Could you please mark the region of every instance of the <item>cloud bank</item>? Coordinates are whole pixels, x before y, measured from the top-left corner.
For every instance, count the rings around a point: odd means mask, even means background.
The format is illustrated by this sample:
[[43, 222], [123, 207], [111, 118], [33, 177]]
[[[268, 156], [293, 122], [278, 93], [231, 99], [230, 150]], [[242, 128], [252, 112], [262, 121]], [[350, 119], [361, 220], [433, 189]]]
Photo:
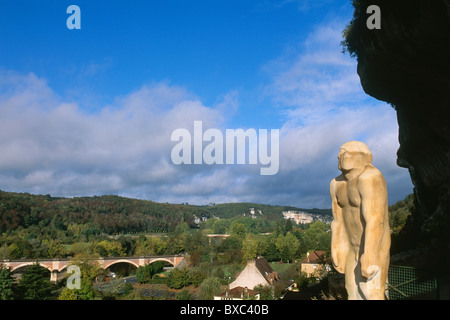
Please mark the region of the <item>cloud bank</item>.
[[239, 107], [239, 93], [231, 90], [215, 106], [207, 106], [193, 93], [182, 87], [160, 82], [146, 84], [125, 96], [117, 97], [112, 104], [88, 112], [75, 101], [62, 101], [45, 80], [34, 74], [20, 74], [10, 71], [0, 71], [0, 190], [49, 194], [56, 196], [84, 196], [114, 194], [163, 202], [202, 204], [243, 201], [308, 207], [330, 208], [329, 181], [340, 173], [337, 168], [337, 154], [340, 146], [350, 140], [361, 140], [369, 146], [374, 156], [374, 163], [386, 177], [391, 202], [401, 199], [412, 190], [407, 170], [396, 167], [397, 127], [395, 112], [385, 104], [369, 98], [362, 91], [356, 71], [356, 63], [340, 52], [339, 44], [344, 23], [334, 22], [319, 26], [298, 46], [270, 62], [263, 68], [270, 80], [264, 91], [264, 95], [284, 117], [285, 121], [280, 130], [280, 170], [275, 176], [261, 176], [257, 165], [173, 165], [170, 156], [172, 147], [171, 134], [176, 128], [185, 128], [192, 132], [194, 120], [202, 120], [204, 128], [218, 128], [224, 132], [230, 125], [234, 110]]

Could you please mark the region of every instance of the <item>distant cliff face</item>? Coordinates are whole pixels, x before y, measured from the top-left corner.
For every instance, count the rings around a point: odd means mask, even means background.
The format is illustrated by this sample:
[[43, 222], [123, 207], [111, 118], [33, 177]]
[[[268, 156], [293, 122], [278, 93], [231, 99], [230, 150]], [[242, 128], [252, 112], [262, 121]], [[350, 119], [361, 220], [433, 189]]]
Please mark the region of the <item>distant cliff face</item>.
[[[344, 33], [343, 48], [358, 60], [357, 70], [364, 91], [377, 99], [390, 103], [397, 111], [400, 147], [397, 154], [397, 164], [409, 170], [414, 187], [416, 209], [407, 225], [415, 241], [445, 242], [448, 250], [450, 229], [450, 0], [353, 0], [355, 11], [353, 19]], [[370, 30], [365, 23], [370, 15], [366, 12], [368, 5], [377, 5], [381, 11], [381, 29]]]

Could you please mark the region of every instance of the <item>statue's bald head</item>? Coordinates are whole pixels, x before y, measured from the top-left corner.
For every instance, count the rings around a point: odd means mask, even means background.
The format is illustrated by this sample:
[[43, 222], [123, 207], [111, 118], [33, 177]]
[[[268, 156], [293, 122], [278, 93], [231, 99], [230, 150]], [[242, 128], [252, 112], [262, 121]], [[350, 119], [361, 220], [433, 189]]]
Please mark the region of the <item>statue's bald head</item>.
[[347, 171], [355, 168], [359, 168], [371, 163], [372, 161], [372, 154], [367, 145], [359, 141], [349, 141], [342, 145], [338, 156], [339, 162], [338, 168], [342, 171]]

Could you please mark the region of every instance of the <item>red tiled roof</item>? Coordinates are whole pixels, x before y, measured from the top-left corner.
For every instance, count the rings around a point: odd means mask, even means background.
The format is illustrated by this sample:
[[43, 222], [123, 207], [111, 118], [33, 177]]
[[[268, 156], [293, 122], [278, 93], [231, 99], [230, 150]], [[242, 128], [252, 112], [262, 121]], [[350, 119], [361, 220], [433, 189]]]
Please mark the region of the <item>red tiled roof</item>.
[[325, 258], [324, 255], [325, 255], [325, 251], [312, 251], [307, 257], [307, 258], [300, 262], [303, 263], [323, 263]]
[[269, 283], [273, 283], [274, 281], [278, 280], [278, 273], [273, 270], [264, 257], [258, 257], [255, 261], [255, 265], [258, 270], [265, 278]]
[[258, 294], [258, 292], [254, 290], [246, 288], [240, 287], [236, 287], [230, 290], [229, 291], [229, 295], [236, 298], [246, 297], [251, 297], [257, 294]]
[[227, 292], [222, 293], [218, 296], [222, 298], [228, 299], [232, 298], [237, 299], [243, 299], [252, 297], [258, 294], [258, 292], [254, 290], [246, 288], [239, 286], [226, 291]]

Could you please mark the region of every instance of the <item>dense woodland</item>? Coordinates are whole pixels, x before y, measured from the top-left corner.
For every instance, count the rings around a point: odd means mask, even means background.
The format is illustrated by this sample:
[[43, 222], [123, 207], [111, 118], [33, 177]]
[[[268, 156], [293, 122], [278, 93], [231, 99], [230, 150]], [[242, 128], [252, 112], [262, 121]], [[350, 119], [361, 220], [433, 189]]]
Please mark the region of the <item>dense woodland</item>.
[[56, 229], [65, 230], [70, 225], [76, 224], [86, 226], [85, 234], [103, 233], [108, 234], [146, 232], [172, 232], [181, 221], [185, 222], [191, 227], [196, 227], [195, 218], [230, 218], [249, 212], [249, 208], [254, 208], [263, 212], [266, 219], [274, 221], [281, 218], [281, 211], [294, 210], [320, 214], [331, 215], [331, 211], [327, 209], [303, 209], [285, 206], [274, 206], [249, 203], [213, 204], [206, 206], [198, 206], [186, 204], [180, 204], [158, 203], [146, 200], [133, 199], [110, 195], [97, 197], [61, 198], [45, 195], [33, 195], [26, 193], [14, 193], [0, 191], [0, 233], [20, 227], [28, 228], [34, 226], [45, 227], [49, 226]]
[[[81, 251], [89, 250], [103, 256], [114, 256], [203, 252], [198, 247], [209, 242], [204, 234], [232, 234], [226, 241], [215, 241], [215, 253], [233, 252], [242, 256], [243, 248], [249, 242], [259, 242], [258, 253], [267, 257], [268, 261], [299, 258], [309, 250], [329, 250], [330, 233], [328, 224], [320, 221], [305, 225], [297, 225], [292, 221], [283, 219], [282, 212], [289, 210], [307, 211], [311, 213], [331, 215], [330, 209], [303, 209], [281, 206], [274, 206], [251, 203], [213, 204], [206, 206], [160, 203], [114, 196], [70, 198], [60, 198], [47, 195], [36, 195], [0, 191], [0, 259], [39, 258], [58, 258], [72, 256]], [[390, 207], [390, 223], [394, 235], [399, 233], [412, 209], [412, 195]], [[275, 245], [279, 236], [287, 237], [298, 242], [293, 253], [285, 254]], [[250, 207], [260, 211], [253, 219], [249, 213]], [[149, 237], [157, 233], [160, 237]]]
[[[330, 209], [302, 209], [290, 207], [264, 205], [252, 203], [212, 204], [205, 206], [197, 206], [186, 204], [170, 204], [112, 196], [73, 198], [58, 198], [50, 196], [0, 192], [0, 259], [17, 259], [70, 258], [83, 267], [84, 279], [89, 279], [75, 298], [74, 292], [60, 288], [57, 292], [61, 299], [79, 298], [90, 299], [98, 295], [98, 289], [94, 290], [91, 281], [105, 271], [93, 266], [89, 262], [99, 257], [114, 256], [188, 254], [189, 269], [176, 269], [163, 279], [157, 278], [163, 267], [157, 264], [132, 271], [140, 283], [161, 282], [167, 287], [182, 290], [179, 298], [188, 299], [192, 294], [184, 289], [188, 286], [198, 287], [198, 297], [208, 297], [241, 270], [247, 260], [263, 256], [269, 261], [294, 266], [290, 272], [284, 271], [283, 276], [297, 281], [299, 285], [306, 282], [292, 263], [303, 259], [310, 250], [324, 250], [329, 257], [331, 239], [330, 224], [317, 220], [309, 224], [299, 225], [283, 218], [282, 212], [290, 210], [303, 211], [330, 216]], [[390, 207], [390, 222], [394, 242], [413, 207], [412, 195]], [[45, 284], [45, 297], [55, 297], [49, 290], [49, 286], [56, 290], [48, 282], [48, 274], [37, 266], [21, 281], [14, 292], [13, 298], [25, 299], [30, 292], [30, 278], [39, 277]], [[227, 239], [208, 239], [206, 234], [230, 234]], [[103, 294], [117, 296], [117, 292], [113, 294], [107, 291], [114, 287], [114, 281]], [[128, 285], [129, 299], [137, 292]], [[11, 282], [9, 274], [3, 269], [5, 280]], [[249, 208], [254, 208], [256, 213], [252, 218]], [[283, 290], [282, 281], [277, 293]], [[124, 283], [116, 283], [123, 290]], [[264, 288], [260, 288], [263, 295], [267, 293]]]
[[[318, 214], [331, 215], [330, 210], [313, 209], [309, 210], [290, 207], [263, 205], [251, 203], [213, 204], [206, 206], [198, 206], [186, 204], [170, 204], [112, 196], [72, 198], [59, 198], [48, 195], [34, 195], [23, 193], [0, 192], [0, 259], [39, 258], [54, 258], [72, 256], [80, 251], [87, 250], [103, 256], [112, 256], [184, 253], [190, 251], [200, 252], [198, 243], [206, 243], [205, 234], [212, 233], [219, 234], [228, 233], [232, 236], [226, 241], [216, 243], [218, 252], [240, 251], [247, 236], [259, 238], [261, 233], [271, 233], [273, 238], [281, 234], [285, 236], [288, 232], [295, 234], [298, 241], [305, 242], [313, 241], [304, 237], [306, 226], [293, 226], [292, 222], [283, 219], [282, 212], [288, 210], [300, 210]], [[282, 259], [283, 255], [270, 246], [263, 250], [259, 250], [259, 254], [265, 254], [271, 259]], [[324, 232], [328, 229], [325, 223], [318, 222], [316, 226]], [[249, 213], [250, 207], [261, 213], [252, 218]], [[326, 250], [329, 239], [317, 241]], [[304, 244], [298, 253], [305, 252], [311, 246]], [[264, 237], [265, 241], [274, 245], [275, 241], [266, 241], [269, 237]], [[149, 234], [158, 234], [160, 237], [148, 237]], [[193, 248], [192, 242], [196, 242], [197, 247]], [[291, 256], [283, 258], [293, 260]]]

